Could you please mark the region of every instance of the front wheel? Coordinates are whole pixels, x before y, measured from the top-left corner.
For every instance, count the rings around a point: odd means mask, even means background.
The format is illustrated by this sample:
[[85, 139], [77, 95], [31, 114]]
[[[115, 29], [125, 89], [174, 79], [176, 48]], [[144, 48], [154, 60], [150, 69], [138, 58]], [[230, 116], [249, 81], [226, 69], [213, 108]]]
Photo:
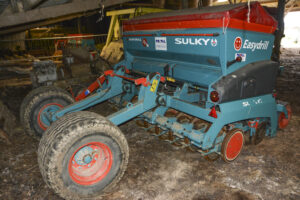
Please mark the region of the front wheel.
[[129, 152], [128, 144], [125, 137], [119, 129], [104, 117], [94, 113], [83, 111], [68, 114], [59, 119], [50, 126], [41, 139], [38, 151], [38, 160], [41, 173], [47, 185], [51, 188], [60, 196], [65, 199], [97, 199], [106, 192], [110, 191], [113, 186], [121, 179], [127, 167]]

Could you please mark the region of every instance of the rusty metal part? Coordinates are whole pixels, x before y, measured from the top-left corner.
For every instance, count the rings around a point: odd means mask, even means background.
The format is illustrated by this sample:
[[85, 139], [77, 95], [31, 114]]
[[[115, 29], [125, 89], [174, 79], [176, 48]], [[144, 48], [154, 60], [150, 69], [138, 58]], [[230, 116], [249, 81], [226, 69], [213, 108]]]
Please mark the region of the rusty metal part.
[[155, 128], [154, 127], [150, 127], [147, 131], [147, 132], [152, 134], [155, 133]]
[[190, 144], [190, 139], [186, 137], [184, 137], [184, 140], [183, 140], [185, 144]]
[[200, 119], [197, 118], [195, 117], [190, 116], [192, 117], [191, 120], [192, 125], [193, 124]]
[[178, 147], [184, 146], [180, 143], [178, 142], [177, 142], [173, 142], [172, 145]]
[[204, 133], [206, 133], [208, 131], [212, 124], [211, 123], [207, 123], [207, 126], [205, 130], [204, 129]]
[[168, 109], [165, 114], [164, 116], [167, 117], [176, 117], [177, 116], [179, 112], [173, 109]]
[[159, 139], [164, 141], [168, 140], [168, 136], [169, 135], [166, 134], [162, 135], [158, 137]]
[[194, 146], [190, 145], [191, 146], [187, 146], [185, 149], [188, 151], [192, 152], [196, 152], [197, 150]]
[[171, 142], [172, 141], [176, 138], [175, 137], [172, 131], [169, 131], [168, 134], [168, 138]]
[[195, 125], [192, 127], [194, 128], [192, 129], [199, 130], [206, 127], [208, 125], [206, 123], [201, 120], [196, 121], [193, 125]]
[[138, 126], [146, 128], [149, 128], [149, 123], [147, 121], [143, 120], [137, 120], [136, 123]]
[[155, 134], [158, 134], [156, 135], [160, 134], [161, 131], [159, 127], [157, 126], [155, 126]]
[[142, 120], [136, 120], [136, 124], [140, 127], [144, 127], [144, 121]]
[[181, 123], [182, 124], [187, 123], [191, 123], [192, 119], [190, 116], [186, 115], [182, 115], [177, 118], [177, 122]]
[[128, 103], [129, 102], [125, 101], [122, 103], [122, 107], [125, 107]]
[[220, 131], [217, 136], [218, 137], [223, 136], [221, 135], [226, 134], [226, 128], [224, 126]]
[[131, 100], [131, 103], [136, 103], [138, 100], [138, 96], [134, 96]]
[[145, 128], [149, 128], [149, 123], [146, 121], [144, 121], [144, 126]]
[[212, 162], [218, 160], [220, 157], [220, 155], [216, 153], [213, 153], [209, 154], [203, 157], [205, 158], [205, 159]]

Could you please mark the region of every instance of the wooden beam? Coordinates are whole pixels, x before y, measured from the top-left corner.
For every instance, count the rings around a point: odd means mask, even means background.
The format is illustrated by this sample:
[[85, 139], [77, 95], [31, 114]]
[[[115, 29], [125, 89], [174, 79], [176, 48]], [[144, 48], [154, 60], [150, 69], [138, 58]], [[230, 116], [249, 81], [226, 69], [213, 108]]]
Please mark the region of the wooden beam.
[[0, 87], [15, 86], [31, 85], [32, 83], [30, 78], [29, 77], [27, 78], [15, 78], [3, 80], [0, 80]]
[[[28, 11], [1, 16], [0, 21], [0, 34], [7, 34], [13, 32], [21, 31], [26, 30], [33, 27], [32, 25], [36, 26], [39, 25], [46, 25], [63, 21], [66, 19], [70, 19], [85, 15], [87, 13], [93, 12], [100, 9], [99, 0], [88, 0], [90, 1], [82, 0], [75, 0], [71, 3], [68, 3], [60, 5], [34, 9]], [[107, 7], [114, 5], [121, 4], [125, 2], [132, 1], [130, 0], [105, 0], [102, 4]]]

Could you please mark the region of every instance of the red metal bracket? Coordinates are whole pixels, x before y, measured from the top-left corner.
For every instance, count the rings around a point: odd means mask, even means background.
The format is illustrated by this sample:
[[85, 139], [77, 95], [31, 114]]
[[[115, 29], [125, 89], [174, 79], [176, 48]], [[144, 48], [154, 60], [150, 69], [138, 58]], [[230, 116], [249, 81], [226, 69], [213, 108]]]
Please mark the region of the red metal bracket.
[[[86, 89], [77, 96], [75, 97], [75, 101], [78, 101], [83, 99], [87, 97], [87, 96], [98, 88], [101, 87], [105, 80], [108, 82], [108, 79], [106, 79], [106, 76], [110, 76], [112, 77], [116, 76], [124, 79], [127, 80], [133, 81], [136, 85], [142, 85], [146, 87], [152, 84], [146, 79], [148, 78], [140, 78], [136, 79], [120, 75], [114, 73], [114, 70], [106, 70], [105, 72], [104, 70], [104, 75], [101, 76]], [[165, 77], [163, 77], [161, 76], [160, 80], [161, 82], [165, 82], [166, 81]], [[125, 66], [125, 73], [128, 74], [130, 73], [129, 68], [128, 70]]]
[[108, 81], [105, 76], [106, 75], [103, 75], [101, 76], [95, 81], [86, 89], [77, 96], [75, 97], [75, 101], [79, 101], [83, 99], [98, 88], [101, 87], [105, 80], [108, 82]]
[[136, 85], [141, 85], [141, 84], [146, 87], [150, 85], [150, 82], [146, 79], [148, 78], [137, 78], [139, 79], [135, 79], [135, 81], [134, 81]]
[[257, 122], [259, 121], [248, 121], [248, 126], [251, 128], [255, 128], [256, 129], [257, 128], [259, 123]]

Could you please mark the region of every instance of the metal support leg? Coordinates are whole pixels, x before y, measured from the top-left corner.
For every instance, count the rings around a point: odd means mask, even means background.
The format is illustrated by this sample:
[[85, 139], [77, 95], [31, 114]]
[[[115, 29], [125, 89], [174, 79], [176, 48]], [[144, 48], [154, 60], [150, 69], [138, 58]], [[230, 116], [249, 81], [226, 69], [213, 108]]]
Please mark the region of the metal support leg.
[[[145, 87], [146, 86], [141, 86], [139, 94], [139, 99], [137, 103], [133, 104], [129, 103], [126, 108], [124, 108], [121, 110], [107, 117], [110, 121], [116, 125], [122, 124], [123, 123], [135, 117], [140, 115], [149, 110], [157, 106], [156, 100], [157, 96], [156, 92], [157, 92], [158, 85], [160, 80], [160, 75], [158, 74], [154, 76], [150, 82], [151, 83], [149, 86]], [[149, 77], [146, 78], [149, 80]]]
[[[55, 113], [50, 117], [47, 117], [52, 120], [50, 121], [55, 121], [59, 118], [68, 113], [73, 112], [80, 111], [105, 101], [122, 93], [123, 92], [122, 85], [122, 78], [115, 76], [109, 78], [109, 83], [106, 89], [97, 91], [97, 93], [82, 100], [70, 105]], [[118, 70], [117, 74], [123, 75], [123, 72], [119, 71]]]

